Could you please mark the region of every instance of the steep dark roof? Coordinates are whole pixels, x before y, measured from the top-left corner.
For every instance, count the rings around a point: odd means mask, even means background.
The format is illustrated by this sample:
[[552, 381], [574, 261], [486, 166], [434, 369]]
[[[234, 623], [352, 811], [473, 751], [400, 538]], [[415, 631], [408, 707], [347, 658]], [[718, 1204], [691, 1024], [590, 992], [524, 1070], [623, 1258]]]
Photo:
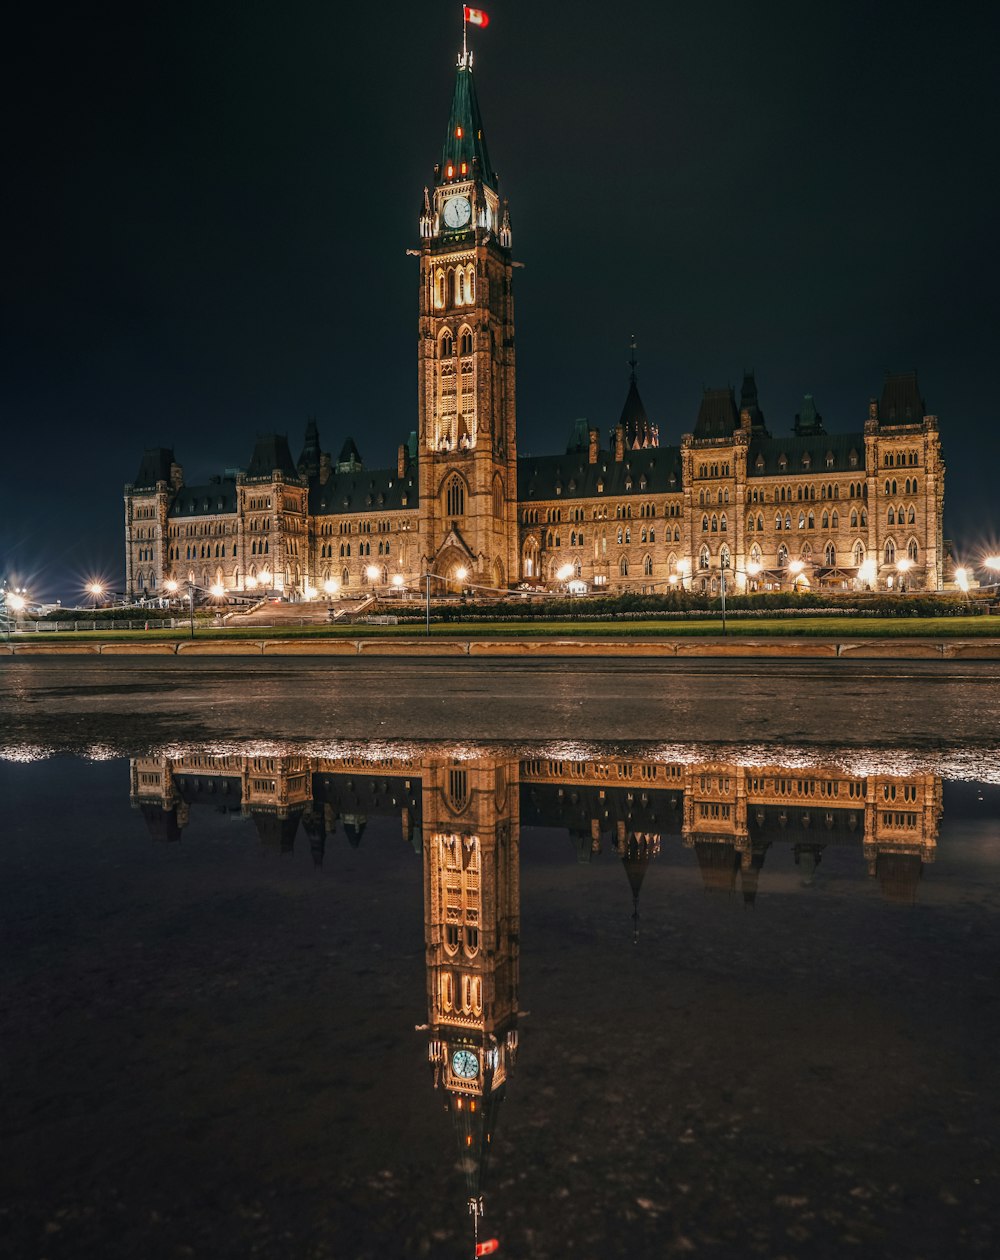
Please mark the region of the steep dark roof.
[[167, 514], [171, 517], [224, 514], [235, 513], [237, 509], [237, 498], [235, 481], [227, 477], [201, 485], [184, 486], [178, 491]]
[[277, 470], [290, 480], [297, 480], [299, 475], [288, 444], [287, 436], [283, 434], [271, 433], [257, 438], [253, 454], [246, 473], [247, 480], [271, 479], [273, 472]]
[[682, 488], [680, 451], [678, 447], [657, 447], [627, 452], [624, 461], [616, 461], [611, 453], [601, 450], [596, 464], [590, 464], [584, 454], [576, 451], [555, 456], [523, 456], [518, 458], [518, 498], [523, 501], [598, 497], [598, 482], [603, 483], [603, 496], [642, 495], [680, 492]]
[[769, 436], [766, 428], [764, 416], [759, 404], [757, 386], [753, 370], [745, 371], [741, 388], [740, 405], [740, 412], [748, 411], [750, 415], [752, 432], [758, 433], [762, 436]]
[[632, 449], [653, 447], [658, 445], [658, 429], [650, 423], [637, 388], [637, 384], [633, 374], [619, 422], [623, 428], [626, 447]]
[[355, 471], [363, 468], [363, 461], [358, 448], [353, 438], [349, 436], [345, 441], [338, 456], [338, 471]]
[[307, 423], [303, 448], [298, 461], [298, 470], [304, 475], [308, 476], [318, 472], [321, 454], [318, 427], [315, 419], [310, 419]]
[[714, 388], [705, 388], [700, 406], [693, 436], [697, 439], [721, 437], [730, 438], [739, 423], [739, 415], [732, 387], [718, 389]]
[[925, 405], [919, 390], [916, 370], [902, 373], [886, 373], [879, 409], [879, 418], [881, 423], [920, 423], [926, 413]]
[[[447, 169], [450, 164], [453, 169], [453, 179], [467, 179], [476, 174], [495, 190], [498, 182], [489, 158], [475, 86], [471, 62], [469, 57], [465, 63], [460, 59], [457, 69], [455, 85], [445, 141], [443, 146], [440, 180], [447, 183]], [[466, 163], [466, 173], [461, 175], [462, 162]]]
[[344, 513], [375, 512], [417, 508], [419, 500], [417, 467], [413, 464], [405, 478], [399, 479], [396, 470], [362, 470], [332, 474], [324, 485], [316, 478], [310, 479], [309, 496], [309, 512], [314, 515], [334, 515]]
[[[856, 471], [861, 476], [865, 470], [865, 441], [862, 433], [830, 434], [769, 438], [752, 438], [748, 454], [747, 477], [786, 475], [790, 477], [823, 476], [833, 472]], [[850, 457], [853, 450], [857, 457], [857, 464], [852, 468]], [[780, 463], [782, 455], [786, 456], [787, 466], [782, 470]], [[806, 454], [809, 458], [808, 468], [803, 465], [803, 458]], [[833, 456], [832, 466], [827, 466], [827, 455]]]
[[171, 466], [174, 461], [173, 449], [160, 447], [146, 448], [138, 472], [133, 484], [136, 489], [153, 489], [158, 482], [164, 481], [169, 483], [170, 479]]
[[802, 436], [821, 435], [826, 433], [822, 417], [816, 407], [813, 395], [805, 394], [800, 412], [795, 415], [794, 429], [795, 435]]

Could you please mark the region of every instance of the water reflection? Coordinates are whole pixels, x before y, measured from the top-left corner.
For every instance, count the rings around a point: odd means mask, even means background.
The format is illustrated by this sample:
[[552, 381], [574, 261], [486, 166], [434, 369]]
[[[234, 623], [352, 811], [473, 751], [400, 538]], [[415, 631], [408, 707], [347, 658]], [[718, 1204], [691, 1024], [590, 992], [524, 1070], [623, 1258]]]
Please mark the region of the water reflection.
[[318, 867], [337, 835], [357, 849], [372, 819], [389, 819], [422, 862], [427, 1009], [427, 1052], [434, 1089], [441, 1091], [455, 1135], [474, 1244], [485, 1238], [487, 1177], [500, 1111], [517, 1062], [520, 916], [519, 852], [522, 827], [553, 829], [567, 837], [566, 859], [581, 864], [622, 863], [622, 914], [631, 913], [633, 941], [640, 945], [640, 900], [648, 870], [672, 847], [697, 872], [706, 895], [730, 897], [734, 907], [753, 908], [768, 891], [768, 856], [778, 846], [791, 853], [802, 895], [809, 895], [831, 850], [846, 851], [867, 874], [885, 902], [914, 904], [926, 866], [935, 860], [942, 814], [942, 781], [934, 772], [860, 774], [832, 765], [802, 769], [722, 761], [645, 761], [630, 757], [583, 760], [502, 755], [481, 747], [385, 756], [211, 755], [198, 751], [131, 760], [131, 802], [156, 842], [179, 842], [199, 809], [250, 817], [263, 846], [289, 855], [302, 837]]

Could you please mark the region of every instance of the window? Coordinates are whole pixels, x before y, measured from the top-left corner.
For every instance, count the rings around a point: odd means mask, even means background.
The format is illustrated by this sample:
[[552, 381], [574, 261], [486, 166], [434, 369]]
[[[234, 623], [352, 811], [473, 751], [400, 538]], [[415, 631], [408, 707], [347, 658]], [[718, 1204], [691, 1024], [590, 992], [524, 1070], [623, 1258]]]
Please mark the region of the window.
[[706, 570], [709, 568], [710, 559], [710, 555], [708, 547], [703, 545], [699, 553], [699, 569]]
[[825, 549], [825, 562], [827, 566], [832, 567], [836, 566], [836, 550], [835, 545], [831, 542], [827, 542]]
[[653, 561], [651, 555], [648, 554], [644, 556], [643, 563], [643, 572], [645, 576], [652, 576], [653, 570]]
[[473, 336], [470, 330], [463, 330], [460, 336], [460, 354], [465, 356], [473, 354]]
[[853, 553], [853, 562], [856, 567], [860, 568], [865, 563], [865, 549], [862, 543], [859, 541], [854, 544]]
[[440, 339], [440, 357], [444, 359], [452, 357], [453, 351], [453, 342], [451, 333], [445, 330]]
[[446, 495], [446, 507], [447, 515], [454, 517], [464, 516], [464, 484], [460, 478], [455, 475], [448, 484]]
[[788, 551], [784, 544], [783, 544], [778, 548], [777, 559], [778, 568], [783, 569], [787, 567], [788, 563]]
[[886, 541], [884, 549], [884, 561], [887, 565], [895, 563], [895, 545], [894, 540], [890, 539]]
[[919, 556], [919, 549], [916, 539], [911, 538], [908, 543], [907, 550], [907, 554], [910, 561], [914, 563], [918, 562]]
[[622, 556], [619, 563], [619, 572], [621, 577], [627, 577], [629, 572], [628, 557]]

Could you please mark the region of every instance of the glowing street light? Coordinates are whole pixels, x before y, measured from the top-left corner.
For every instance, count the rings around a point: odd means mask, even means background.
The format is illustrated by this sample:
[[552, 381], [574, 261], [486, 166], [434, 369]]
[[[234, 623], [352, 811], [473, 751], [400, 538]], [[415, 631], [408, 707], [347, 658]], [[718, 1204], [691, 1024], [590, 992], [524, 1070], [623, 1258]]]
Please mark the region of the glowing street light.
[[875, 560], [870, 557], [859, 566], [858, 577], [865, 585], [871, 587], [876, 580], [877, 574], [877, 566]]
[[173, 579], [167, 579], [164, 584], [164, 589], [171, 595], [175, 595], [179, 589], [179, 583]]
[[209, 587], [209, 592], [214, 598], [219, 599], [223, 598], [226, 594], [225, 587], [219, 583], [214, 583]]
[[955, 580], [958, 587], [963, 593], [968, 594], [970, 584], [968, 570], [964, 567], [960, 567], [955, 570]]
[[340, 588], [339, 580], [332, 578], [327, 578], [323, 584], [323, 588], [326, 594], [331, 595], [335, 594]]
[[368, 580], [373, 583], [377, 581], [380, 575], [380, 572], [377, 566], [373, 565], [369, 565], [365, 570]]
[[6, 597], [6, 602], [9, 609], [15, 613], [23, 612], [27, 604], [27, 600], [22, 594], [14, 592], [15, 593], [8, 593]]
[[256, 590], [258, 583], [256, 576], [252, 575], [248, 575], [245, 580], [245, 588], [248, 590]]
[[568, 581], [574, 574], [575, 570], [573, 564], [565, 564], [559, 568], [556, 574], [557, 580], [564, 582]]
[[790, 572], [796, 576], [802, 573], [805, 567], [804, 563], [800, 558], [795, 560], [791, 561], [788, 567]]
[[468, 577], [468, 570], [463, 566], [459, 566], [455, 571], [455, 577], [457, 581], [462, 582]]
[[87, 591], [91, 596], [94, 602], [95, 608], [100, 601], [104, 593], [104, 587], [102, 583], [98, 581], [93, 581], [87, 584]]

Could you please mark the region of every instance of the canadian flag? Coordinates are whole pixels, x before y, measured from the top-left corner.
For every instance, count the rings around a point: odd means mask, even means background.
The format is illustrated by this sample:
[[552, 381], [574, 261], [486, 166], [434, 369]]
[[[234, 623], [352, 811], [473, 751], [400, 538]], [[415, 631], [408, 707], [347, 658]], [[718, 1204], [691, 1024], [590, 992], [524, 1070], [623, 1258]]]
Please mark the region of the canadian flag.
[[499, 1249], [499, 1241], [496, 1239], [490, 1239], [476, 1245], [475, 1256], [480, 1257], [496, 1253]]
[[465, 22], [474, 25], [484, 28], [488, 26], [489, 22], [489, 15], [484, 11], [464, 5], [464, 16]]

